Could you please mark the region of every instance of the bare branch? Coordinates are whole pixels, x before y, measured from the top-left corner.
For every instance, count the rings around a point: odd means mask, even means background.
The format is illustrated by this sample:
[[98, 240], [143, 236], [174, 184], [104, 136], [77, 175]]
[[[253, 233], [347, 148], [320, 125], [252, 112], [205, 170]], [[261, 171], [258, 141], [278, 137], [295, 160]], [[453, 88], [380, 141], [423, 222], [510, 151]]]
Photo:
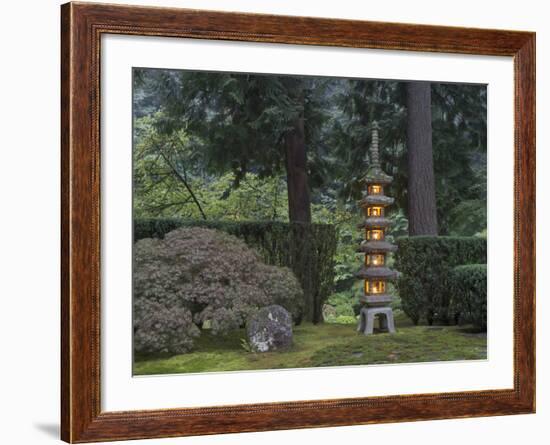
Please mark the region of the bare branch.
[[180, 173], [172, 163], [169, 158], [165, 155], [163, 151], [160, 151], [160, 153], [164, 159], [167, 164], [173, 172], [176, 177], [182, 182], [191, 196], [191, 197], [197, 206], [201, 214], [203, 219], [206, 220], [207, 218], [203, 210], [201, 205], [196, 196], [183, 175], [180, 174]]

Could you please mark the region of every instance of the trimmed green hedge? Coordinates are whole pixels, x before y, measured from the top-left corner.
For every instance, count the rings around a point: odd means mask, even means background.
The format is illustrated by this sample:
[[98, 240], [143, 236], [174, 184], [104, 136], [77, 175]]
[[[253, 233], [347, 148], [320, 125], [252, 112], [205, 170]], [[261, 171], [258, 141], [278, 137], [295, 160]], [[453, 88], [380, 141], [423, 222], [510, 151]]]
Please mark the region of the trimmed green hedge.
[[179, 227], [204, 227], [220, 230], [242, 239], [251, 247], [255, 248], [267, 264], [289, 267], [297, 277], [304, 291], [305, 307], [303, 319], [315, 323], [322, 322], [322, 306], [332, 292], [334, 272], [334, 258], [337, 242], [336, 229], [333, 225], [255, 221], [245, 222], [171, 219], [140, 219], [134, 220], [134, 242], [144, 238], [163, 238], [165, 234]]
[[459, 323], [470, 323], [482, 331], [486, 331], [487, 327], [487, 264], [470, 264], [456, 267], [452, 269], [450, 276], [450, 289], [452, 293], [451, 302], [451, 308], [457, 315]]
[[415, 324], [425, 320], [430, 326], [433, 322], [448, 324], [457, 322], [456, 315], [451, 307], [450, 273], [456, 265], [486, 263], [486, 256], [487, 246], [485, 238], [475, 237], [417, 236], [397, 239], [398, 250], [395, 256], [395, 268], [402, 274], [398, 280], [398, 287], [403, 309]]

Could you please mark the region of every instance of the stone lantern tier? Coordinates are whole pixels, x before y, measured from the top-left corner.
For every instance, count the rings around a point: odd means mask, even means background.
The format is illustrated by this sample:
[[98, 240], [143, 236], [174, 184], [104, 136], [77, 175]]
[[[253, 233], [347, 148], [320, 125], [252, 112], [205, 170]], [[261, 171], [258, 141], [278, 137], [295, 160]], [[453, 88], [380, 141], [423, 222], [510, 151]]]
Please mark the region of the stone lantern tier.
[[366, 213], [366, 209], [370, 206], [380, 206], [385, 207], [394, 204], [394, 198], [382, 195], [368, 195], [358, 202], [363, 209]]
[[382, 253], [384, 254], [388, 252], [394, 252], [397, 250], [397, 246], [388, 242], [384, 241], [363, 241], [357, 249], [357, 252], [369, 254], [374, 253]]
[[372, 266], [368, 267], [363, 265], [362, 268], [354, 275], [360, 279], [377, 279], [392, 280], [398, 277], [398, 272], [395, 271], [384, 266]]
[[374, 157], [372, 157], [372, 152], [371, 150], [372, 164], [368, 169], [366, 173], [361, 180], [365, 185], [388, 185], [392, 183], [393, 177], [386, 174], [380, 167], [378, 158], [376, 156], [376, 161], [377, 165], [374, 165]]
[[370, 228], [384, 228], [388, 227], [391, 223], [392, 222], [388, 219], [384, 217], [367, 217], [363, 222], [357, 225], [358, 230], [359, 229]]

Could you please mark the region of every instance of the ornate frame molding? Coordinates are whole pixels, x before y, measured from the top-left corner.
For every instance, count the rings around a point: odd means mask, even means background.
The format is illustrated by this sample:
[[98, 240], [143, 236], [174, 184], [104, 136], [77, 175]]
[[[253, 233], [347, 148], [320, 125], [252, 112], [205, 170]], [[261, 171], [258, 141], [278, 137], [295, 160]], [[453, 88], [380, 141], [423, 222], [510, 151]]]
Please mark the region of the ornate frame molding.
[[[61, 208], [61, 314], [61, 437], [70, 443], [329, 426], [527, 413], [535, 412], [535, 33], [523, 32], [297, 17], [83, 3], [68, 3], [61, 6], [61, 145], [62, 151]], [[514, 57], [515, 91], [514, 334], [514, 389], [500, 390], [324, 400], [125, 412], [101, 412], [100, 405], [100, 174], [100, 62], [102, 33], [263, 42], [508, 56]]]

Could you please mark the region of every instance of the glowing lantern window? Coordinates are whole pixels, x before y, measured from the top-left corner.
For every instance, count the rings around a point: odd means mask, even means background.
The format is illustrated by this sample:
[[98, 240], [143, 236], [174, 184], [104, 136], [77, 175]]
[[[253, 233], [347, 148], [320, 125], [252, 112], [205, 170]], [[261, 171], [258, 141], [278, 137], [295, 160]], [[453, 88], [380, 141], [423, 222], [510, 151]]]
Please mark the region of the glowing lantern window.
[[384, 238], [384, 231], [380, 229], [373, 229], [371, 230], [367, 230], [366, 237], [367, 235], [367, 240], [383, 240]]
[[375, 207], [369, 207], [367, 210], [368, 217], [369, 216], [383, 216], [383, 208], [378, 206], [373, 206]]
[[383, 188], [382, 190], [382, 186], [378, 185], [372, 185], [368, 187], [368, 193], [374, 195], [378, 195], [382, 194]]
[[373, 266], [381, 266], [385, 264], [385, 256], [381, 254], [372, 254], [364, 256], [366, 257], [366, 265]]
[[385, 290], [385, 282], [380, 280], [368, 281], [369, 280], [365, 281], [365, 293], [370, 294], [380, 294], [384, 292]]

